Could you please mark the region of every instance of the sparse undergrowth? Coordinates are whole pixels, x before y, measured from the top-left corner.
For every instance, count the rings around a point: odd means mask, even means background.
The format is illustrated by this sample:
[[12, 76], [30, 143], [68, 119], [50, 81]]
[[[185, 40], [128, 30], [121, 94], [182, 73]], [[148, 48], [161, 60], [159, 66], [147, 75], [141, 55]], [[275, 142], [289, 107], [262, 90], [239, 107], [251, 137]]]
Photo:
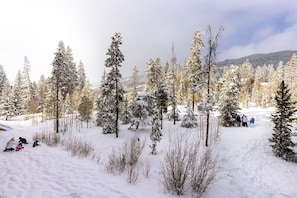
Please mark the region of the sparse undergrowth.
[[94, 155], [93, 153], [94, 149], [92, 145], [78, 138], [71, 135], [71, 133], [67, 135], [67, 133], [61, 134], [63, 133], [56, 133], [52, 132], [52, 133], [44, 131], [40, 133], [35, 133], [33, 136], [33, 140], [35, 141], [37, 140], [49, 146], [50, 146], [54, 147], [59, 145], [63, 146], [65, 150], [70, 152], [73, 156], [81, 157], [82, 158], [86, 158], [91, 156], [91, 159], [96, 161], [99, 162], [99, 157], [96, 157], [95, 153]]
[[192, 189], [192, 192], [196, 193], [197, 197], [201, 197], [205, 192], [211, 183], [215, 180], [216, 172], [216, 162], [213, 158], [210, 148], [206, 148], [201, 145], [199, 140], [192, 137], [186, 133], [181, 133], [171, 137], [168, 151], [165, 156], [165, 160], [161, 169], [161, 174], [162, 178], [161, 182], [165, 191], [171, 193], [179, 195], [183, 195], [188, 189]]
[[[145, 145], [145, 141], [140, 141], [139, 137], [136, 135], [127, 141], [120, 147], [116, 150], [114, 148], [109, 156], [109, 160], [106, 166], [106, 171], [113, 174], [117, 174], [115, 173], [121, 174], [126, 171], [127, 171], [127, 182], [130, 183], [134, 183], [137, 181], [140, 167], [139, 158], [140, 160], [141, 155]], [[146, 173], [145, 173], [148, 177], [150, 168], [148, 168], [150, 164], [146, 164]]]

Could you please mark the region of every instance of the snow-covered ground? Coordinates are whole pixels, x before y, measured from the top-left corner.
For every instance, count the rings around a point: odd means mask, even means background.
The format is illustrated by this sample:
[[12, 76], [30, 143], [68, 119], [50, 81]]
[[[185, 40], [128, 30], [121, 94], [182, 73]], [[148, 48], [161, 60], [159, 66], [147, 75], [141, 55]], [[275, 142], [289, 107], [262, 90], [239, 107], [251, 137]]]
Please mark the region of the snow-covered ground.
[[[169, 136], [175, 133], [186, 131], [194, 134], [196, 129], [189, 130], [179, 127], [180, 122], [175, 125], [165, 120], [162, 139], [157, 147], [158, 155], [149, 155], [150, 150], [149, 127], [139, 132], [127, 130], [128, 126], [121, 126], [119, 138], [112, 135], [103, 135], [99, 127], [81, 128], [79, 132], [71, 132], [77, 137], [83, 139], [95, 147], [96, 159], [74, 157], [68, 152], [59, 147], [49, 147], [44, 145], [32, 148], [32, 134], [50, 130], [52, 125], [48, 122], [32, 126], [32, 121], [19, 119], [15, 121], [1, 121], [0, 124], [7, 126], [8, 131], [0, 131], [0, 148], [4, 149], [7, 141], [13, 137], [17, 140], [20, 136], [27, 139], [30, 143], [24, 149], [18, 152], [0, 152], [0, 198], [141, 198], [150, 198], [154, 197], [163, 198], [176, 197], [173, 195], [164, 193], [160, 183], [161, 179], [160, 172], [169, 141]], [[216, 144], [218, 172], [216, 180], [210, 187], [204, 197], [209, 198], [293, 198], [297, 197], [297, 164], [284, 161], [275, 157], [272, 153], [268, 140], [271, 136], [273, 126], [269, 119], [272, 110], [251, 108], [243, 111], [249, 118], [253, 116], [256, 124], [254, 128], [233, 127], [229, 128], [221, 128], [219, 140]], [[107, 159], [112, 150], [118, 148], [121, 144], [138, 132], [141, 140], [146, 140], [146, 146], [142, 156], [144, 163], [147, 159], [151, 166], [150, 175], [146, 178], [141, 170], [138, 178], [135, 184], [129, 184], [126, 180], [127, 174], [113, 175], [106, 172]], [[191, 197], [189, 192], [181, 197]]]

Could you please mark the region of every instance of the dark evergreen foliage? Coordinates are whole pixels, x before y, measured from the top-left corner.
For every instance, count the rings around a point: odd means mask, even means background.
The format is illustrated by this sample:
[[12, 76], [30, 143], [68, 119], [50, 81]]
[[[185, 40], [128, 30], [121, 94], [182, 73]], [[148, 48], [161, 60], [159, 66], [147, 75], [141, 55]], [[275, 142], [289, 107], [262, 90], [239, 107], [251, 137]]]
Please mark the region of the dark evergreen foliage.
[[85, 95], [81, 97], [81, 101], [79, 105], [78, 110], [79, 116], [81, 120], [86, 121], [88, 122], [91, 118], [92, 111], [93, 105], [93, 104], [91, 100], [88, 96]]
[[154, 111], [154, 113], [152, 117], [152, 129], [150, 134], [150, 138], [152, 142], [152, 146], [151, 144], [150, 146], [152, 150], [151, 154], [156, 154], [157, 141], [158, 142], [160, 142], [162, 134], [161, 129], [161, 124], [159, 114], [159, 112], [157, 108], [155, 108]]
[[120, 74], [119, 68], [124, 60], [124, 57], [122, 53], [119, 48], [122, 43], [122, 38], [120, 33], [115, 33], [112, 37], [112, 42], [106, 54], [107, 58], [105, 62], [105, 66], [110, 69], [109, 73], [104, 77], [102, 86], [101, 87], [101, 95], [96, 102], [97, 106], [97, 125], [101, 125], [103, 128], [103, 133], [115, 133], [117, 138], [119, 129], [118, 124], [120, 112], [120, 104], [123, 100], [123, 96], [124, 92], [123, 88], [120, 82], [121, 76], [121, 72]]
[[296, 102], [291, 101], [291, 94], [286, 84], [282, 81], [279, 87], [275, 97], [276, 105], [276, 112], [271, 115], [271, 119], [274, 124], [273, 132], [272, 136], [269, 140], [272, 144], [273, 151], [276, 156], [288, 161], [296, 161], [295, 152], [294, 154], [293, 148], [295, 145], [291, 139], [292, 133], [292, 127], [291, 123], [296, 119], [294, 115], [297, 110], [295, 106]]

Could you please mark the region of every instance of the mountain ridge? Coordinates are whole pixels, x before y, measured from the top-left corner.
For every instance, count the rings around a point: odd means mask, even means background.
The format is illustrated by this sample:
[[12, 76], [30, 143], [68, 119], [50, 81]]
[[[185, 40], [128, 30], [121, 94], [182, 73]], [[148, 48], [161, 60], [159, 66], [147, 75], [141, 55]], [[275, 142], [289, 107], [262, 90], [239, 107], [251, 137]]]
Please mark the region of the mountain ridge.
[[274, 67], [278, 67], [277, 66], [281, 60], [285, 66], [290, 59], [291, 59], [293, 53], [297, 53], [297, 50], [283, 50], [285, 51], [280, 51], [268, 53], [261, 53], [253, 54], [246, 56], [234, 59], [226, 59], [223, 61], [219, 61], [218, 60], [217, 65], [220, 66], [241, 65], [244, 61], [249, 60], [249, 61], [252, 65], [254, 68], [258, 66], [263, 66], [264, 64], [266, 65], [273, 64]]

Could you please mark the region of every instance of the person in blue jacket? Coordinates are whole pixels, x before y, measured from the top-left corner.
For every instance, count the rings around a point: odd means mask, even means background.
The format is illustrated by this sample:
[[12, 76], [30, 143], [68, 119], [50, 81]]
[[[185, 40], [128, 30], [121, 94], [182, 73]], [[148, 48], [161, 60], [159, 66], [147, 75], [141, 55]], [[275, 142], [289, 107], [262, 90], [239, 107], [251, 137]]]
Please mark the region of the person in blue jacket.
[[255, 119], [252, 117], [250, 120], [250, 127], [254, 127], [255, 123]]

